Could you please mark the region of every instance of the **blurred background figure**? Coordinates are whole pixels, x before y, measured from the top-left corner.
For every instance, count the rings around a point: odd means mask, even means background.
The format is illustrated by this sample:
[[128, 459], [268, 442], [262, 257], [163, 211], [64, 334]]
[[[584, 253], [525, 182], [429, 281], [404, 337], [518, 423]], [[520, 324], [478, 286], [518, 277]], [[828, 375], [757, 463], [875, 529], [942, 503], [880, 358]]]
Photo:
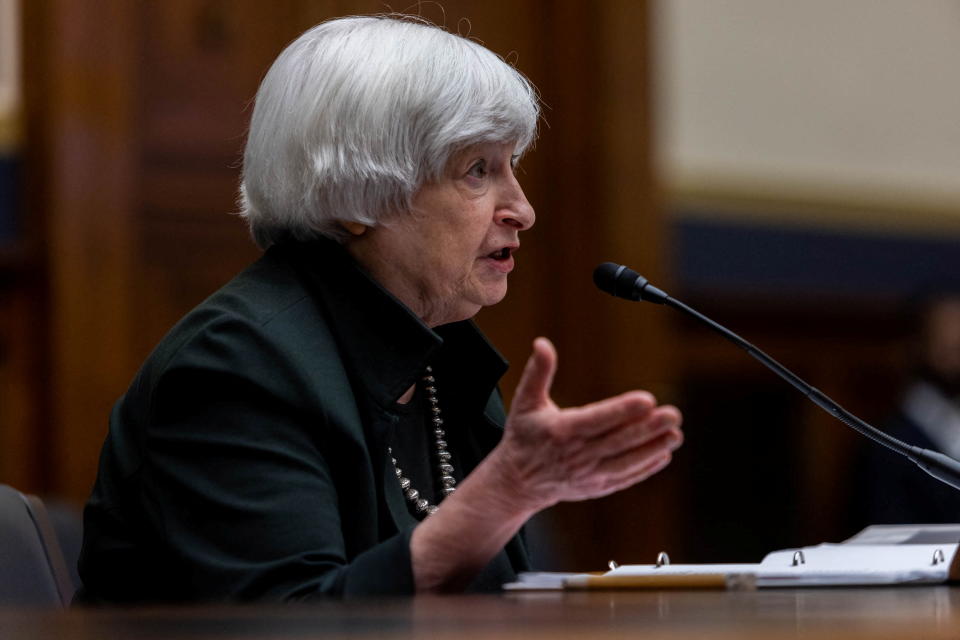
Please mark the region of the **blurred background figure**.
[[[914, 375], [904, 390], [895, 413], [882, 425], [887, 433], [910, 444], [941, 452], [960, 460], [960, 287], [933, 289], [917, 298], [909, 312], [913, 320], [916, 361]], [[923, 472], [907, 460], [878, 446], [865, 449], [861, 475], [862, 491], [854, 500], [863, 506], [863, 524], [897, 523], [960, 523], [960, 493]]]

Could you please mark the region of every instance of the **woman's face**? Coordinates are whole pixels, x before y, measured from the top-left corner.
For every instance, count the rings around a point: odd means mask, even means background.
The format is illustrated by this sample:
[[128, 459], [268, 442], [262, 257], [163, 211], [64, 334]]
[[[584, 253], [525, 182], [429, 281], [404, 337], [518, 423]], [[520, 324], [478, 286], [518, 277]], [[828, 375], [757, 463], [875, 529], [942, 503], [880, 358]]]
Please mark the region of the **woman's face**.
[[514, 144], [487, 143], [470, 147], [453, 156], [441, 179], [423, 186], [414, 196], [412, 211], [395, 216], [385, 224], [371, 228], [347, 242], [347, 249], [379, 282], [415, 312], [430, 327], [473, 317], [482, 307], [498, 303], [506, 295], [508, 275], [514, 266], [513, 252], [519, 247], [518, 233], [533, 226], [535, 215], [514, 175]]

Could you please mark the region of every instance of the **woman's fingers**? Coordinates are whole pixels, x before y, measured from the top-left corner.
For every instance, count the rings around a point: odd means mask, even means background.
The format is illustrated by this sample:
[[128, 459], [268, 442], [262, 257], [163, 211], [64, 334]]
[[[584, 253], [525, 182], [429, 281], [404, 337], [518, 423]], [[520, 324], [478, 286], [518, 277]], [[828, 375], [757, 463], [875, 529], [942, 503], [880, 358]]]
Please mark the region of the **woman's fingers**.
[[665, 468], [672, 460], [672, 454], [668, 452], [653, 458], [636, 467], [632, 468], [624, 473], [609, 477], [604, 485], [598, 488], [589, 498], [600, 498], [630, 487], [649, 478]]
[[539, 337], [533, 342], [533, 351], [526, 364], [516, 389], [512, 407], [514, 411], [522, 412], [533, 411], [551, 403], [549, 393], [557, 366], [557, 353], [552, 343], [547, 338]]
[[627, 423], [633, 423], [645, 420], [656, 406], [656, 401], [652, 394], [644, 391], [632, 391], [621, 395], [579, 407], [564, 410], [563, 419], [566, 426], [575, 437], [588, 439], [596, 437]]
[[537, 338], [516, 390], [504, 438], [497, 450], [497, 459], [510, 487], [526, 500], [542, 507], [563, 500], [580, 500], [602, 496], [623, 489], [652, 475], [669, 463], [672, 453], [682, 442], [680, 411], [671, 406], [658, 407], [655, 398], [646, 391], [634, 391], [579, 407], [560, 410], [550, 399], [550, 389], [557, 366], [557, 353], [548, 339]]
[[681, 444], [682, 438], [677, 430], [670, 430], [633, 448], [600, 460], [594, 471], [596, 474], [614, 479], [629, 475], [648, 466], [652, 461], [671, 454]]
[[581, 478], [582, 483], [575, 483], [571, 488], [574, 493], [568, 499], [587, 499], [605, 496], [633, 485], [653, 475], [664, 468], [672, 460], [672, 451], [681, 445], [682, 439], [678, 430], [671, 430], [634, 448], [599, 461], [589, 474]]
[[679, 429], [681, 422], [680, 412], [673, 406], [662, 406], [651, 410], [642, 420], [626, 423], [584, 442], [583, 449], [595, 459], [612, 457], [634, 449], [663, 435], [669, 433], [676, 442], [676, 449], [682, 442], [682, 433]]

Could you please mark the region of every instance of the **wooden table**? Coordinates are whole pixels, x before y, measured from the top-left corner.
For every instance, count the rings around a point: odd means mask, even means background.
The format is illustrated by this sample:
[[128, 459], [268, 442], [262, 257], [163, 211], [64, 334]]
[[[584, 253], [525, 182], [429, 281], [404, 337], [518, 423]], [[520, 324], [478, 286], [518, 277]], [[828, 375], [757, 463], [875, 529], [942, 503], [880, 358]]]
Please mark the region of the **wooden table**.
[[881, 639], [960, 639], [960, 587], [924, 587], [734, 591], [657, 591], [639, 592], [549, 593], [495, 596], [459, 596], [351, 602], [321, 602], [309, 605], [272, 606], [218, 606], [98, 610], [42, 611], [0, 609], [0, 638], [7, 640], [79, 639], [84, 640], [187, 640], [343, 638], [417, 638], [470, 640], [477, 637], [509, 640], [641, 638], [645, 640], [690, 638], [755, 639], [806, 638]]

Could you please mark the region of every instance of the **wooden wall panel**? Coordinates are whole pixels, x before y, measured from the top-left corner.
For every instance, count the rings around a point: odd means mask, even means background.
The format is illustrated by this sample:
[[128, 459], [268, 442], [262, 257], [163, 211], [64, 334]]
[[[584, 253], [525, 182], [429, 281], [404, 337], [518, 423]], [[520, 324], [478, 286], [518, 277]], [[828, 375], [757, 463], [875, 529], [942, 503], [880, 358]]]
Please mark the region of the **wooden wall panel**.
[[[666, 227], [659, 207], [653, 162], [651, 6], [631, 0], [616, 0], [602, 4], [598, 31], [602, 60], [599, 68], [601, 95], [594, 125], [603, 141], [602, 178], [597, 190], [604, 201], [602, 230], [596, 235], [604, 255], [595, 261], [610, 260], [627, 264], [664, 288], [669, 286], [665, 257]], [[582, 297], [589, 301], [588, 292], [601, 298], [588, 306], [581, 325], [596, 325], [597, 341], [583, 341], [585, 348], [580, 357], [605, 371], [611, 386], [595, 389], [598, 396], [637, 387], [649, 389], [663, 402], [676, 401], [676, 378], [673, 337], [665, 310], [649, 305], [636, 305], [591, 291], [592, 284], [584, 284]], [[671, 548], [685, 522], [677, 491], [680, 478], [675, 470], [669, 470], [641, 484], [604, 500], [600, 526], [606, 548], [593, 548], [594, 558], [585, 567], [604, 566], [610, 556], [622, 562], [649, 562], [658, 551]]]
[[98, 4], [97, 12], [67, 0], [50, 0], [25, 6], [27, 93], [28, 131], [46, 149], [28, 156], [28, 171], [38, 174], [30, 183], [43, 190], [43, 209], [31, 210], [30, 216], [44, 216], [44, 236], [40, 246], [49, 283], [49, 364], [47, 377], [40, 382], [47, 388], [50, 441], [43, 443], [48, 464], [43, 485], [77, 501], [87, 495], [108, 412], [119, 381], [129, 378], [130, 292], [134, 286], [130, 227], [134, 196], [137, 140], [133, 99], [137, 88], [134, 10], [126, 0], [107, 0]]
[[44, 488], [44, 477], [40, 471], [46, 464], [44, 453], [47, 442], [43, 412], [43, 394], [40, 382], [44, 375], [43, 360], [37, 350], [45, 338], [42, 317], [41, 283], [35, 271], [25, 267], [18, 259], [15, 263], [0, 264], [0, 482], [14, 486], [37, 490]]

